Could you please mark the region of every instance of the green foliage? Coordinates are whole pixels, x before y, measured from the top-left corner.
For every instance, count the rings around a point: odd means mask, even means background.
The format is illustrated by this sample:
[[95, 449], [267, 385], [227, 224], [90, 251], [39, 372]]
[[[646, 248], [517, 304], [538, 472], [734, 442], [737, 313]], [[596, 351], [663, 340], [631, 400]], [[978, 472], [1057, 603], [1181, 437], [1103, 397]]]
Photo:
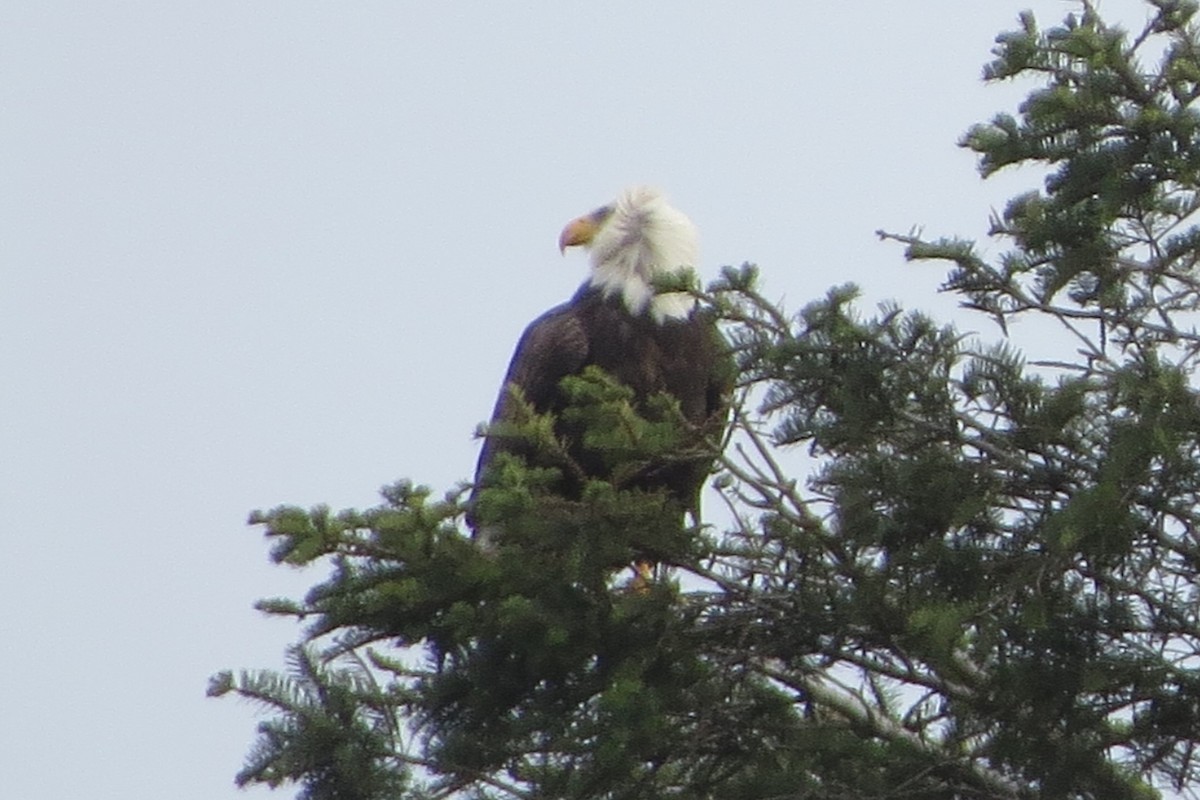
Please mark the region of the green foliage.
[[616, 486], [624, 486], [649, 466], [677, 456], [684, 444], [683, 418], [676, 399], [664, 394], [650, 398], [646, 408], [640, 413], [633, 408], [633, 390], [620, 384], [596, 367], [587, 367], [581, 375], [564, 378], [562, 385], [571, 405], [563, 411], [563, 418], [584, 431], [583, 446], [598, 454]]
[[296, 645], [289, 651], [290, 675], [284, 676], [268, 672], [234, 674], [221, 672], [211, 680], [208, 695], [218, 697], [232, 693], [274, 710], [279, 716], [259, 726], [260, 738], [236, 780], [239, 787], [258, 782], [275, 787], [292, 780], [302, 785], [299, 800], [384, 800], [402, 795], [408, 782], [408, 769], [394, 754], [402, 737], [394, 706], [395, 699], [379, 686], [366, 665], [351, 658], [343, 668], [328, 669], [307, 649]]
[[[742, 391], [718, 483], [731, 517], [725, 529], [684, 527], [663, 496], [631, 489], [646, 468], [696, 454], [697, 443], [667, 398], [636, 409], [626, 389], [595, 370], [566, 381], [573, 405], [564, 412], [604, 470], [574, 499], [558, 491], [564, 476], [580, 477], [550, 419], [526, 406], [491, 434], [521, 442], [532, 457], [502, 456], [473, 513], [499, 533], [486, 549], [462, 533], [462, 493], [439, 499], [407, 482], [386, 489], [381, 506], [363, 512], [282, 507], [250, 518], [265, 528], [278, 563], [328, 565], [329, 575], [301, 600], [265, 600], [259, 608], [305, 621], [308, 648], [293, 651], [291, 674], [217, 675], [211, 692], [246, 696], [272, 711], [239, 783], [298, 783], [303, 797], [654, 798], [1150, 798], [1196, 785], [1200, 715], [1200, 400], [1191, 381], [1198, 353], [1200, 164], [1200, 47], [1192, 30], [1195, 3], [1154, 0], [1146, 28], [1134, 35], [1106, 25], [1090, 5], [1048, 31], [1024, 14], [1018, 30], [999, 37], [988, 79], [1030, 79], [1035, 84], [1020, 109], [967, 132], [983, 174], [1030, 163], [1044, 170], [1045, 184], [1013, 198], [991, 228], [1003, 252], [989, 260], [968, 241], [897, 236], [912, 259], [949, 261], [946, 289], [1002, 325], [1030, 313], [1058, 323], [1076, 352], [1060, 360], [1029, 363], [1009, 342], [981, 342], [923, 315], [886, 305], [872, 316], [857, 310], [855, 287], [836, 287], [792, 316], [761, 295], [756, 267], [729, 268], [703, 293], [688, 279], [659, 289], [692, 292], [724, 320]], [[628, 565], [646, 557], [661, 565], [649, 582], [626, 579]]]
[[[1188, 291], [1196, 254], [1197, 230], [1188, 220], [1199, 204], [1200, 152], [1194, 144], [1200, 131], [1200, 113], [1192, 106], [1200, 93], [1200, 59], [1190, 25], [1196, 12], [1193, 2], [1155, 2], [1152, 20], [1136, 38], [1105, 24], [1090, 6], [1062, 26], [1040, 32], [1030, 14], [1022, 17], [1022, 29], [998, 38], [997, 59], [984, 70], [989, 79], [1037, 76], [1043, 81], [1021, 106], [1019, 119], [1005, 113], [968, 131], [961, 143], [980, 155], [980, 170], [986, 176], [1013, 165], [1042, 164], [1049, 170], [1044, 189], [1016, 196], [993, 222], [993, 234], [1011, 240], [1016, 247], [991, 266], [973, 257], [967, 242], [914, 243], [909, 256], [946, 258], [959, 263], [945, 285], [968, 296], [970, 304], [1003, 320], [1031, 311], [1096, 321], [1123, 346], [1178, 344], [1177, 334], [1160, 313], [1195, 311], [1194, 299]], [[1158, 46], [1164, 50], [1156, 67], [1146, 72], [1140, 58]], [[1107, 354], [1102, 340], [1089, 353], [1098, 359]]]

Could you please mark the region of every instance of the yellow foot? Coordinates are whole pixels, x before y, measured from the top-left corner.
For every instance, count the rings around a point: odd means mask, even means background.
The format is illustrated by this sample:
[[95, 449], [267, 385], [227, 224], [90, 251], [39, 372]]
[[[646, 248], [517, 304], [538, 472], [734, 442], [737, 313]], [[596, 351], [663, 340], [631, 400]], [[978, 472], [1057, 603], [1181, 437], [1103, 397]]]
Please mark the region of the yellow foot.
[[629, 584], [629, 589], [633, 592], [639, 594], [644, 594], [648, 592], [654, 576], [654, 566], [651, 562], [639, 560], [633, 564], [631, 568], [634, 572], [634, 576]]

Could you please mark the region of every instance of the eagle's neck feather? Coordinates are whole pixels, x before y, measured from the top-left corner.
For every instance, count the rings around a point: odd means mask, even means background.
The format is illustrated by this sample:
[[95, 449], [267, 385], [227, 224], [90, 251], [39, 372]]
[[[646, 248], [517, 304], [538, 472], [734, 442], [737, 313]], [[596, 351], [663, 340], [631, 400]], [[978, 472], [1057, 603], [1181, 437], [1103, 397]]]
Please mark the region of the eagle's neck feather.
[[688, 218], [668, 204], [656, 191], [639, 187], [624, 192], [614, 204], [612, 212], [593, 241], [591, 249], [592, 273], [589, 282], [608, 296], [619, 295], [630, 312], [635, 315], [647, 313], [659, 324], [671, 319], [684, 319], [690, 315], [695, 305], [694, 299], [686, 293], [656, 294], [653, 284], [657, 277], [679, 273], [696, 265], [697, 257], [696, 230]]

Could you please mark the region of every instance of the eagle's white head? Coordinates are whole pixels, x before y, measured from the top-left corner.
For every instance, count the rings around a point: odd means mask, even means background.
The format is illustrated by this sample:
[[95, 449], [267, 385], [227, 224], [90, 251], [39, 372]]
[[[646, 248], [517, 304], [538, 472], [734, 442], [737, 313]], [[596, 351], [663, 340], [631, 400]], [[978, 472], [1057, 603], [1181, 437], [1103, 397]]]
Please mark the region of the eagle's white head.
[[589, 282], [607, 295], [619, 294], [632, 314], [649, 313], [657, 322], [688, 317], [695, 305], [694, 298], [684, 293], [666, 293], [656, 295], [653, 284], [656, 277], [680, 272], [697, 266], [698, 256], [696, 227], [684, 214], [671, 206], [657, 189], [635, 186], [622, 191], [615, 201], [568, 223], [559, 238], [560, 251], [575, 244], [589, 248], [592, 272]]

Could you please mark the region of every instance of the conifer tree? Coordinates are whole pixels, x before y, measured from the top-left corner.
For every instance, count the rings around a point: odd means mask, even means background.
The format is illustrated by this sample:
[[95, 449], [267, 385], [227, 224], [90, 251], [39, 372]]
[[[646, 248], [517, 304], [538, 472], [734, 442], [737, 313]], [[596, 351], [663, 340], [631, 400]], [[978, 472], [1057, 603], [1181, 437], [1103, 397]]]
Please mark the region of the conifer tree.
[[[945, 289], [1001, 326], [1034, 315], [1056, 323], [1075, 348], [1067, 356], [1032, 364], [998, 334], [991, 342], [894, 306], [869, 316], [856, 309], [854, 287], [837, 287], [792, 315], [762, 297], [755, 268], [729, 269], [698, 297], [721, 312], [738, 366], [741, 390], [729, 442], [714, 443], [730, 524], [682, 530], [660, 497], [595, 480], [578, 502], [552, 496], [552, 473], [509, 460], [486, 501], [487, 515], [504, 529], [502, 546], [485, 553], [463, 532], [461, 491], [440, 499], [410, 483], [387, 488], [377, 509], [341, 512], [285, 507], [251, 516], [266, 531], [279, 564], [328, 563], [329, 575], [302, 600], [264, 600], [262, 609], [305, 621], [305, 641], [292, 652], [290, 673], [222, 673], [209, 691], [251, 698], [271, 710], [238, 783], [294, 784], [311, 800], [398, 798], [1151, 798], [1197, 785], [1200, 723], [1200, 404], [1191, 380], [1200, 352], [1200, 227], [1200, 44], [1193, 1], [1151, 0], [1145, 29], [1129, 32], [1107, 25], [1088, 3], [1057, 27], [1041, 30], [1031, 14], [999, 39], [986, 79], [1035, 78], [1037, 84], [1017, 111], [972, 128], [964, 137], [985, 176], [1018, 164], [1040, 166], [1045, 183], [1012, 200], [991, 222], [997, 258], [984, 258], [970, 241], [894, 235], [911, 259], [949, 263]], [[595, 421], [597, 445], [631, 468], [669, 453], [683, 424], [667, 400], [638, 415], [623, 390], [601, 373], [574, 379], [575, 415]], [[648, 553], [663, 566], [660, 580], [632, 588], [623, 577], [629, 564]], [[509, 433], [555, 448], [548, 421], [531, 412]], [[790, 451], [808, 451], [812, 473], [789, 470]]]

